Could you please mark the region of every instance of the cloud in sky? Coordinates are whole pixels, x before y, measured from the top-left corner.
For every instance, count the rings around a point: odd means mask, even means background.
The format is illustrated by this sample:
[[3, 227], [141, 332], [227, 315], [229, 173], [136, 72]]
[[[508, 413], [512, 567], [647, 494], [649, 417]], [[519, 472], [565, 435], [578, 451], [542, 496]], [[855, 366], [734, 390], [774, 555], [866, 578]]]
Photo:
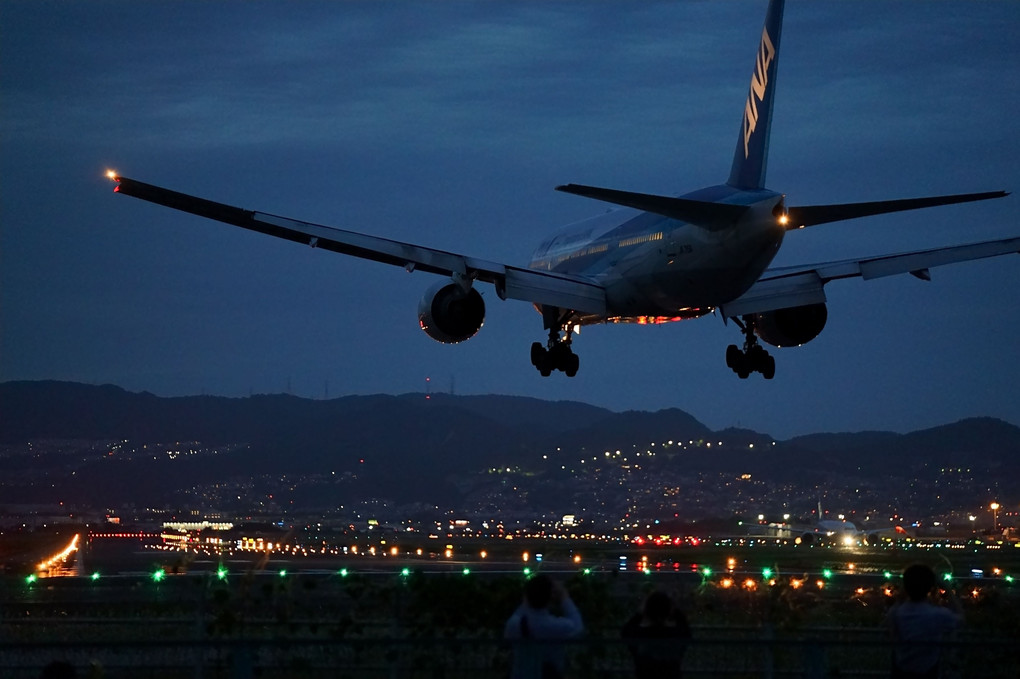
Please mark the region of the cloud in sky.
[[[588, 327], [575, 344], [583, 365], [577, 379], [541, 379], [528, 363], [528, 346], [544, 336], [538, 316], [527, 305], [500, 302], [487, 290], [487, 326], [471, 341], [455, 347], [438, 346], [417, 330], [413, 308], [432, 277], [320, 252], [111, 195], [100, 174], [108, 163], [130, 176], [234, 204], [514, 263], [526, 262], [532, 247], [557, 225], [596, 214], [604, 206], [550, 190], [571, 181], [666, 194], [724, 181], [728, 169], [765, 3], [130, 3], [0, 3], [0, 210], [0, 379], [80, 379], [169, 394], [280, 391], [289, 382], [299, 394], [397, 392], [420, 390], [426, 374], [465, 393], [502, 392], [591, 402], [619, 409], [681, 406], [715, 427], [739, 423], [779, 435], [823, 428], [911, 428], [978, 413], [1020, 421], [1014, 399], [1020, 370], [1009, 357], [1020, 322], [1011, 292], [1020, 274], [1014, 257], [936, 270], [930, 285], [912, 279], [831, 284], [829, 326], [817, 340], [797, 350], [777, 350], [777, 380], [740, 382], [723, 366], [722, 351], [740, 335], [714, 318], [657, 328]], [[1013, 116], [1020, 107], [1020, 49], [1012, 29], [1020, 24], [1020, 4], [980, 3], [790, 3], [786, 9], [768, 182], [794, 205], [1020, 187]], [[817, 261], [1015, 235], [1016, 197], [989, 203], [825, 226], [789, 235], [777, 264]]]

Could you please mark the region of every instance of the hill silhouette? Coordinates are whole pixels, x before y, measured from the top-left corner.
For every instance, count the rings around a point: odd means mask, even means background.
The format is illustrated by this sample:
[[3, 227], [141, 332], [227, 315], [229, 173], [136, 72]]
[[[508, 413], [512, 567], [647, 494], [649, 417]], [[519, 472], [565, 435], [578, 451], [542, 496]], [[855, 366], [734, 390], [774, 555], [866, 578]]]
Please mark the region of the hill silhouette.
[[[580, 455], [637, 450], [668, 441], [713, 443], [715, 447], [670, 452], [658, 462], [693, 471], [745, 472], [776, 479], [845, 472], [862, 477], [967, 464], [1003, 478], [1020, 478], [1020, 427], [990, 418], [975, 418], [907, 434], [889, 432], [819, 433], [778, 442], [767, 434], [738, 429], [712, 430], [681, 409], [615, 412], [582, 403], [509, 396], [381, 395], [312, 400], [279, 394], [234, 398], [203, 396], [165, 398], [146, 393], [132, 393], [115, 386], [43, 381], [0, 383], [0, 442], [10, 453], [0, 459], [0, 474], [12, 478], [47, 478], [47, 483], [4, 484], [9, 501], [50, 501], [55, 495], [80, 500], [103, 498], [138, 501], [219, 478], [318, 474], [345, 477], [350, 496], [386, 496], [405, 503], [458, 497], [463, 477], [494, 467], [533, 468], [543, 459], [574, 461]], [[186, 442], [208, 453], [172, 460], [160, 455], [111, 455], [110, 442], [123, 442], [134, 450]], [[19, 455], [29, 441], [72, 441], [75, 457], [55, 453]], [[80, 442], [106, 442], [89, 448]]]

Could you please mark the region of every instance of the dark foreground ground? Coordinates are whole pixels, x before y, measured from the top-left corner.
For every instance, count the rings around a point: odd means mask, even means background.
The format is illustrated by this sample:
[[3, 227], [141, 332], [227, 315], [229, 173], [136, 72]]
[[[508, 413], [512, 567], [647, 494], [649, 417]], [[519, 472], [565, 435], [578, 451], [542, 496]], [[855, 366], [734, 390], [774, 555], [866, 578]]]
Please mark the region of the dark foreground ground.
[[20, 572], [0, 578], [0, 677], [35, 677], [48, 660], [67, 657], [79, 670], [79, 676], [134, 677], [506, 677], [510, 650], [501, 641], [503, 623], [519, 602], [522, 582], [540, 569], [565, 583], [584, 617], [588, 634], [571, 649], [574, 676], [631, 677], [629, 655], [617, 636], [620, 625], [653, 589], [669, 591], [685, 610], [696, 634], [685, 659], [686, 676], [884, 676], [891, 651], [882, 624], [886, 610], [899, 597], [898, 574], [907, 563], [926, 562], [940, 573], [947, 597], [953, 591], [963, 602], [967, 623], [950, 657], [959, 676], [1020, 677], [1020, 662], [1013, 645], [1020, 636], [1020, 584], [1010, 580], [1020, 571], [1020, 549], [1012, 545], [912, 548], [810, 548], [756, 543], [647, 548], [617, 545], [597, 547], [533, 542], [527, 548], [460, 544], [419, 555], [293, 555], [182, 553], [157, 550], [143, 540], [92, 542], [79, 562], [66, 564], [65, 576], [30, 580]]

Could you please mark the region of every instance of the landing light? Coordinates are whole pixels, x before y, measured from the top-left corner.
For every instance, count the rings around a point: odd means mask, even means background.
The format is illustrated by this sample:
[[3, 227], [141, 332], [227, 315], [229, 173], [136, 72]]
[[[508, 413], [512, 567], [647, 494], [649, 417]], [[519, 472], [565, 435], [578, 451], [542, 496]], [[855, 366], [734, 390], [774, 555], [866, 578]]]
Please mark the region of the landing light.
[[106, 177], [114, 181], [119, 181], [120, 177], [119, 177], [118, 173], [111, 169], [109, 169], [105, 172]]

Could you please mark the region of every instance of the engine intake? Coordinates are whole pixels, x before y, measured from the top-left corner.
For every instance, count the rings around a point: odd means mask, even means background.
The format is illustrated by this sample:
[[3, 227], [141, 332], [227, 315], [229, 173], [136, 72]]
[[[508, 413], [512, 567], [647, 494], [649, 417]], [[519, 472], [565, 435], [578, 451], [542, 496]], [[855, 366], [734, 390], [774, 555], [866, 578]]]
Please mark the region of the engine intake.
[[419, 303], [418, 316], [421, 328], [432, 339], [448, 344], [458, 343], [473, 337], [483, 325], [485, 313], [484, 302], [480, 293], [472, 287], [466, 293], [457, 283], [441, 281], [428, 289]]
[[755, 314], [755, 333], [764, 342], [777, 347], [789, 347], [802, 345], [815, 338], [824, 328], [827, 318], [827, 310], [825, 304], [820, 303]]

